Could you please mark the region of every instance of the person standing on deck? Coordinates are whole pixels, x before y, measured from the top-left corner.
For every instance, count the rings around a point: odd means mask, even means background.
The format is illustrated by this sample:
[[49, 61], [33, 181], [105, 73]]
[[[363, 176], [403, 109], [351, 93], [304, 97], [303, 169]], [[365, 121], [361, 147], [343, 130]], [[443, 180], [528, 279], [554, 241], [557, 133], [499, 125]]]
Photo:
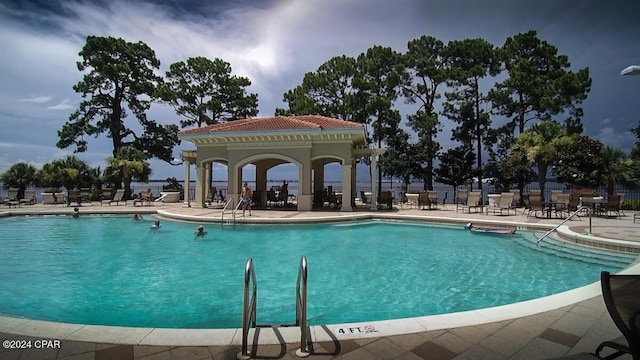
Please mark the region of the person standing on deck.
[[252, 190], [250, 188], [246, 182], [243, 185], [241, 194], [242, 202], [243, 214], [242, 214], [244, 218], [245, 214], [245, 212], [248, 208], [249, 214], [250, 217], [251, 215], [251, 205], [253, 194]]

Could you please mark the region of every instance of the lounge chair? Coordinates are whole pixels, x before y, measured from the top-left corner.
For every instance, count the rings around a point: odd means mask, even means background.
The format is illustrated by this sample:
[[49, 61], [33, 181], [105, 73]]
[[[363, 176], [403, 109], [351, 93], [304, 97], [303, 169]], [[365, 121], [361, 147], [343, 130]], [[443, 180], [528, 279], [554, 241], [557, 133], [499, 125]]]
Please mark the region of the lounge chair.
[[520, 202], [521, 198], [519, 189], [511, 189], [510, 192], [514, 194], [513, 197], [513, 199], [512, 206], [515, 211], [516, 215], [517, 213], [517, 209], [520, 204]]
[[422, 191], [418, 193], [418, 207], [419, 209], [423, 209], [426, 207], [431, 207], [431, 205], [427, 192], [423, 191]]
[[534, 213], [534, 217], [538, 217], [538, 212], [542, 213], [546, 210], [542, 202], [541, 196], [539, 192], [537, 193], [530, 193], [528, 197], [528, 200], [530, 205], [529, 212], [528, 216], [530, 216], [532, 210]]
[[67, 194], [67, 206], [71, 206], [72, 202], [76, 204], [76, 206], [81, 206], [80, 190], [69, 190]]
[[507, 212], [507, 216], [512, 208], [514, 193], [510, 192], [503, 192], [500, 196], [499, 202], [497, 207], [492, 207], [488, 208], [488, 211], [492, 211], [494, 215], [498, 212], [500, 212], [500, 215], [503, 215], [505, 210]]
[[371, 199], [367, 196], [365, 191], [360, 191], [361, 208], [362, 207], [366, 207], [371, 205], [370, 200]]
[[125, 191], [124, 189], [117, 189], [112, 198], [111, 199], [103, 200], [101, 201], [101, 205], [105, 203], [108, 203], [111, 207], [111, 204], [115, 202], [118, 206], [120, 201], [124, 201], [124, 202], [126, 206], [126, 199], [124, 199], [124, 195]]
[[457, 190], [456, 195], [455, 204], [456, 202], [456, 213], [458, 210], [460, 205], [467, 205], [468, 193], [469, 192], [465, 189], [463, 190]]
[[476, 210], [473, 211], [477, 212], [477, 208], [480, 207], [482, 213], [482, 209], [483, 205], [480, 204], [482, 196], [482, 193], [479, 191], [472, 191], [468, 196], [467, 200], [467, 204], [463, 205], [460, 205], [457, 209], [457, 211], [460, 210], [464, 213], [465, 209], [470, 213], [472, 208]]
[[8, 205], [10, 207], [17, 207], [21, 204], [17, 198], [19, 190], [18, 188], [9, 188], [7, 195], [4, 199], [3, 197], [3, 203], [4, 205]]
[[23, 199], [19, 199], [20, 204], [26, 204], [33, 205], [36, 201], [36, 189], [26, 189], [24, 195]]
[[93, 206], [93, 204], [91, 200], [91, 189], [89, 188], [82, 188], [81, 187], [80, 192], [81, 201], [86, 204], [87, 203]]

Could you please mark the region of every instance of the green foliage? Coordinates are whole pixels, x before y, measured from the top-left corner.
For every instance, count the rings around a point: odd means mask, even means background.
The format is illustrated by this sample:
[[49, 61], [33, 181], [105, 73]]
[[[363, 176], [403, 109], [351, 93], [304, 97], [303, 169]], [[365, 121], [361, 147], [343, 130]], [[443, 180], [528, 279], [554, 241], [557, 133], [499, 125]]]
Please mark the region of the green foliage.
[[122, 179], [125, 191], [125, 197], [131, 197], [131, 190], [130, 186], [133, 179], [143, 182], [148, 182], [151, 174], [151, 169], [149, 163], [145, 161], [145, 155], [140, 151], [131, 147], [123, 147], [117, 151], [116, 156], [107, 158], [108, 165], [105, 169], [104, 174], [105, 182], [115, 184], [118, 189], [121, 185], [120, 181], [115, 179]]
[[230, 64], [218, 58], [211, 60], [204, 57], [193, 57], [184, 62], [174, 62], [166, 73], [167, 82], [158, 88], [160, 97], [175, 108], [177, 115], [185, 117], [180, 121], [182, 128], [194, 125], [199, 127], [220, 122], [241, 119], [258, 115], [258, 101], [257, 94], [246, 94], [246, 88], [252, 84], [247, 77], [231, 76], [232, 70]]
[[444, 83], [447, 78], [448, 73], [445, 63], [445, 48], [442, 42], [430, 36], [423, 36], [408, 42], [408, 52], [403, 56], [407, 72], [401, 72], [402, 80], [402, 91], [405, 97], [405, 102], [419, 105], [416, 112], [407, 116], [409, 124], [417, 134], [420, 143], [424, 145], [423, 151], [425, 167], [421, 176], [426, 182], [425, 186], [428, 190], [433, 188], [433, 178], [434, 166], [433, 161], [441, 147], [436, 138], [438, 133], [442, 131], [442, 125], [435, 110], [435, 101], [441, 96], [438, 90], [439, 86]]
[[38, 172], [39, 185], [52, 188], [59, 188], [63, 186], [68, 190], [76, 188], [88, 188], [97, 183], [98, 177], [98, 170], [92, 168], [83, 160], [73, 155], [69, 155], [62, 159], [55, 160], [44, 165], [42, 169]]
[[596, 170], [597, 177], [600, 178], [602, 183], [607, 190], [607, 194], [614, 195], [614, 186], [618, 183], [630, 187], [636, 187], [640, 186], [640, 180], [638, 176], [640, 173], [638, 170], [639, 166], [638, 162], [628, 157], [622, 150], [608, 146], [604, 146], [601, 150], [600, 154], [602, 167]]
[[314, 72], [309, 72], [305, 74], [301, 84], [283, 95], [283, 101], [288, 104], [289, 109], [276, 109], [276, 115], [297, 115], [316, 114], [351, 121], [356, 121], [356, 114], [359, 110], [356, 98], [356, 90], [353, 86], [353, 80], [356, 73], [356, 59], [343, 55], [334, 57], [324, 63]]
[[512, 156], [517, 157], [521, 156], [525, 158], [529, 164], [537, 166], [538, 182], [541, 190], [544, 195], [547, 171], [548, 167], [556, 160], [559, 149], [573, 142], [572, 138], [566, 134], [566, 130], [564, 126], [552, 120], [543, 120], [530, 128], [524, 132], [517, 138], [512, 147]]
[[[493, 45], [482, 39], [468, 39], [460, 41], [453, 41], [448, 44], [446, 53], [450, 76], [448, 84], [453, 90], [446, 93], [447, 100], [444, 105], [444, 114], [460, 125], [454, 131], [454, 138], [476, 151], [476, 167], [475, 174], [479, 179], [483, 179], [483, 143], [491, 143], [490, 135], [491, 123], [490, 114], [485, 110], [485, 106], [489, 101], [486, 96], [481, 90], [481, 80], [489, 76], [496, 76], [499, 71], [499, 64], [496, 50]], [[482, 188], [481, 180], [477, 187]]]
[[[77, 63], [78, 70], [84, 73], [84, 77], [72, 88], [85, 99], [58, 132], [59, 140], [56, 145], [60, 148], [75, 146], [75, 152], [85, 152], [88, 145], [85, 136], [98, 136], [103, 133], [112, 139], [114, 156], [123, 146], [133, 147], [143, 152], [146, 158], [156, 157], [167, 162], [172, 160], [172, 149], [178, 142], [176, 125], [161, 125], [147, 118], [146, 113], [154, 99], [157, 84], [162, 79], [154, 74], [154, 70], [159, 68], [160, 63], [152, 49], [142, 42], [130, 43], [120, 38], [88, 36], [85, 45], [79, 54], [83, 59]], [[124, 122], [128, 115], [127, 110], [131, 111], [139, 124], [134, 126], [129, 126]]]
[[174, 177], [170, 177], [166, 179], [167, 185], [163, 185], [163, 191], [183, 191], [183, 187], [181, 183]]
[[422, 169], [419, 163], [415, 161], [419, 147], [408, 143], [408, 135], [403, 129], [398, 129], [397, 133], [389, 139], [389, 145], [385, 153], [380, 156], [379, 165], [382, 169], [385, 175], [402, 179], [405, 191], [412, 178], [419, 178], [422, 174]]
[[567, 70], [570, 65], [567, 55], [559, 55], [556, 47], [538, 38], [534, 30], [507, 38], [499, 52], [508, 76], [504, 81], [496, 83], [494, 88], [488, 93], [494, 105], [493, 110], [495, 114], [501, 115], [510, 119], [510, 125], [521, 133], [525, 131], [525, 127], [528, 121], [550, 119], [554, 115], [562, 113], [567, 115], [565, 122], [569, 134], [582, 132], [580, 121], [582, 110], [578, 105], [587, 97], [591, 84], [588, 68], [582, 69], [575, 73]]
[[474, 153], [470, 148], [463, 145], [453, 148], [451, 148], [444, 152], [441, 152], [438, 156], [440, 162], [439, 166], [435, 169], [435, 177], [436, 181], [456, 187], [470, 183], [473, 176], [473, 164], [475, 157]]
[[578, 187], [591, 188], [596, 188], [602, 184], [601, 179], [596, 176], [598, 169], [603, 168], [601, 153], [603, 146], [601, 142], [582, 135], [574, 135], [571, 139], [572, 141], [559, 148], [551, 170], [557, 181], [563, 183]]
[[10, 168], [0, 175], [0, 178], [5, 187], [18, 188], [18, 198], [23, 198], [25, 189], [29, 186], [37, 183], [37, 169], [33, 165], [22, 162], [13, 164]]

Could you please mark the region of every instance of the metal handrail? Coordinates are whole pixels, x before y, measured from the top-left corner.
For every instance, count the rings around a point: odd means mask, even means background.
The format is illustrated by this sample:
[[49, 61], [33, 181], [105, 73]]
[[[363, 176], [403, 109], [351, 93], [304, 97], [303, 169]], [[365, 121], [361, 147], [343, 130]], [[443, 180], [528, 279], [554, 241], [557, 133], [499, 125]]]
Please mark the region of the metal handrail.
[[235, 226], [236, 214], [242, 204], [242, 202], [243, 201], [239, 200], [237, 205], [235, 207], [232, 213], [233, 223], [234, 227]]
[[234, 199], [233, 198], [229, 198], [231, 199], [228, 199], [224, 206], [222, 210], [221, 217], [221, 224], [224, 225], [224, 216], [227, 209], [229, 205], [233, 203]]
[[246, 263], [245, 268], [244, 288], [243, 295], [243, 306], [242, 329], [242, 339], [241, 352], [237, 354], [236, 359], [249, 359], [250, 355], [248, 351], [248, 340], [249, 328], [256, 326], [257, 289], [257, 284], [255, 272], [253, 265], [252, 258], [249, 258]]
[[585, 209], [591, 209], [587, 206], [582, 205], [584, 206], [579, 207], [577, 210], [572, 213], [565, 219], [557, 225], [547, 232], [541, 237], [537, 240], [536, 245], [540, 245], [539, 244], [542, 240], [543, 239], [549, 235], [558, 228], [573, 217], [573, 216], [578, 214], [581, 211]]
[[299, 271], [296, 284], [296, 325], [300, 327], [301, 333], [301, 348], [295, 352], [298, 357], [305, 357], [310, 355], [307, 344], [307, 285], [308, 273], [306, 256], [301, 256]]

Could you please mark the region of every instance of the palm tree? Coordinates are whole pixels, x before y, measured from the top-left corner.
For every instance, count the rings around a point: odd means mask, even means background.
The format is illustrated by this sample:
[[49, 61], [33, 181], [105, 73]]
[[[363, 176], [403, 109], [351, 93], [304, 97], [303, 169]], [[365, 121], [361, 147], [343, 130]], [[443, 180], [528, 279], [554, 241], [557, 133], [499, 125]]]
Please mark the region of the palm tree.
[[26, 187], [35, 184], [37, 181], [37, 169], [33, 165], [21, 162], [13, 165], [7, 170], [0, 177], [4, 186], [18, 188], [18, 198], [23, 198]]
[[107, 158], [107, 166], [104, 171], [105, 182], [114, 183], [119, 188], [122, 182], [124, 184], [125, 194], [125, 198], [130, 198], [131, 194], [131, 183], [134, 179], [138, 181], [148, 182], [152, 171], [148, 162], [145, 161], [144, 153], [132, 147], [124, 147], [117, 150], [115, 156]]
[[596, 170], [598, 176], [601, 180], [607, 191], [607, 194], [613, 195], [614, 191], [614, 184], [619, 183], [628, 186], [638, 186], [640, 183], [640, 179], [636, 176], [637, 172], [636, 170], [637, 164], [621, 150], [610, 146], [606, 146], [601, 149], [602, 164], [602, 168]]
[[94, 170], [83, 160], [73, 155], [69, 155], [62, 159], [52, 161], [52, 162], [45, 164], [39, 174], [39, 182], [41, 186], [56, 187], [64, 186], [68, 191], [74, 188], [89, 187], [93, 182], [93, 176]]
[[534, 125], [519, 135], [512, 148], [513, 152], [513, 156], [521, 156], [523, 153], [529, 164], [537, 166], [538, 180], [541, 192], [544, 197], [544, 192], [547, 173], [548, 168], [556, 158], [559, 149], [571, 142], [571, 137], [566, 134], [566, 130], [564, 126], [552, 120], [544, 120]]

